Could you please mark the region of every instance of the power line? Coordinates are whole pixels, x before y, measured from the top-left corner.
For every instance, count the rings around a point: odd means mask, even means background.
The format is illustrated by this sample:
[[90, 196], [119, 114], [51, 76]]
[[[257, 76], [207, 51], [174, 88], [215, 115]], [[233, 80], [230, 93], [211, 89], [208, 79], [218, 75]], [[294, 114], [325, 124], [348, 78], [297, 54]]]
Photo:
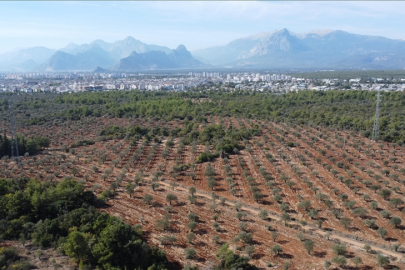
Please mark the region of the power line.
[[380, 89], [378, 89], [377, 100], [376, 108], [375, 119], [374, 123], [373, 130], [372, 140], [376, 142], [378, 141], [379, 135], [379, 123], [380, 105]]

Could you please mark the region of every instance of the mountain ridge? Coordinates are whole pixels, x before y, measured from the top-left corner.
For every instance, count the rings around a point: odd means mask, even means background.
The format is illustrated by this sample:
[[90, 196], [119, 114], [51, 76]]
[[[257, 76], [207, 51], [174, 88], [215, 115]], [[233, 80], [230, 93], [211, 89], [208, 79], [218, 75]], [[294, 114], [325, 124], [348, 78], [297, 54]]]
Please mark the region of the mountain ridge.
[[161, 51], [151, 51], [143, 53], [132, 52], [130, 56], [122, 59], [120, 61], [113, 69], [119, 71], [135, 71], [144, 70], [167, 69], [192, 68], [197, 68], [207, 66], [194, 58], [184, 45], [180, 45], [169, 54], [166, 54]]
[[[251, 66], [262, 68], [329, 68], [360, 69], [367, 68], [376, 69], [380, 68], [385, 69], [405, 68], [405, 41], [390, 39], [383, 37], [354, 34], [340, 30], [322, 30], [324, 31], [317, 30], [302, 34], [293, 33], [285, 29], [279, 31], [265, 32], [254, 35], [234, 40], [222, 46], [218, 46], [200, 50], [193, 51], [192, 55], [201, 61], [215, 65], [230, 66], [236, 67]], [[248, 61], [249, 65], [245, 65]]]
[[21, 72], [28, 71], [50, 71], [93, 70], [99, 67], [108, 70], [138, 70], [142, 68], [148, 69], [217, 67], [238, 68], [244, 67], [251, 68], [270, 68], [341, 69], [405, 69], [405, 40], [391, 39], [385, 37], [355, 34], [340, 30], [316, 30], [304, 33], [294, 33], [285, 28], [268, 32], [262, 32], [233, 40], [224, 45], [189, 52], [183, 44], [172, 50], [168, 47], [144, 43], [131, 36], [111, 43], [98, 39], [88, 43], [80, 44], [70, 43], [59, 50], [38, 46], [0, 54], [0, 70]]

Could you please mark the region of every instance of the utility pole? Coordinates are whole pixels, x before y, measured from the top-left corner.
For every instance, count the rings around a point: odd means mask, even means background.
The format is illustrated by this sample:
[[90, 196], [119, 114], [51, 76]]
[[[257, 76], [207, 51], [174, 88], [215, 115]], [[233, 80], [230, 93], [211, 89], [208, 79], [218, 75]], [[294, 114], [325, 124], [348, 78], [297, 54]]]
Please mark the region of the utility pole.
[[15, 122], [15, 118], [11, 101], [9, 99], [9, 106], [10, 122], [11, 140], [11, 146], [12, 158], [19, 157], [18, 145], [17, 138]]
[[375, 142], [379, 141], [378, 140], [379, 134], [379, 123], [380, 105], [380, 89], [378, 89], [377, 100], [376, 108], [375, 119], [374, 123], [373, 130], [372, 140]]

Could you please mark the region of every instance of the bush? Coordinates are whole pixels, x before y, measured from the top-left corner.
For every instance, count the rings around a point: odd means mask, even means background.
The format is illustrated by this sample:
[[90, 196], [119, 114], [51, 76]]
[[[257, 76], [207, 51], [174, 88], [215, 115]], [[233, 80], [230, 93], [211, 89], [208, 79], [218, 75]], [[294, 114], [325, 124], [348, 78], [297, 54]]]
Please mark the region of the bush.
[[195, 228], [197, 227], [198, 223], [194, 221], [190, 221], [192, 222], [188, 223], [187, 227], [189, 228], [191, 232], [194, 231]]
[[3, 269], [3, 267], [6, 268], [8, 263], [12, 262], [17, 261], [19, 257], [16, 249], [12, 248], [5, 247], [1, 247], [0, 250], [0, 268]]
[[337, 255], [344, 255], [346, 252], [346, 246], [343, 244], [336, 244], [332, 246], [333, 252]]
[[263, 220], [267, 220], [268, 218], [268, 212], [265, 210], [261, 210], [258, 215], [259, 215], [259, 217]]
[[287, 147], [295, 147], [295, 144], [292, 142], [287, 142], [286, 146], [287, 144]]
[[277, 255], [283, 252], [283, 250], [281, 246], [276, 244], [277, 245], [274, 245], [271, 249], [271, 253], [275, 254], [276, 255]]
[[389, 264], [390, 262], [389, 258], [381, 254], [378, 254], [376, 258], [377, 260], [377, 262], [379, 266], [383, 267]]
[[343, 256], [337, 256], [333, 258], [333, 262], [340, 266], [341, 267], [343, 267], [346, 263], [347, 265], [347, 261], [345, 257]]
[[397, 227], [401, 224], [402, 220], [398, 217], [393, 217], [389, 222], [390, 224], [395, 226], [396, 227]]
[[211, 161], [218, 157], [218, 154], [212, 154], [209, 152], [204, 152], [200, 154], [197, 158], [196, 163], [202, 163]]
[[314, 242], [311, 240], [307, 240], [305, 241], [304, 241], [303, 245], [306, 250], [307, 250], [308, 254], [309, 254], [313, 251], [314, 247]]
[[385, 228], [381, 227], [377, 230], [377, 233], [380, 237], [384, 239], [387, 234], [387, 230]]
[[191, 259], [195, 257], [196, 256], [196, 252], [194, 248], [186, 248], [185, 251], [185, 258], [187, 259]]
[[229, 249], [229, 245], [228, 243], [221, 246], [217, 253], [217, 257], [220, 261], [220, 263], [213, 269], [218, 270], [238, 269], [251, 270], [258, 270], [257, 266], [250, 265], [247, 258], [239, 256]]

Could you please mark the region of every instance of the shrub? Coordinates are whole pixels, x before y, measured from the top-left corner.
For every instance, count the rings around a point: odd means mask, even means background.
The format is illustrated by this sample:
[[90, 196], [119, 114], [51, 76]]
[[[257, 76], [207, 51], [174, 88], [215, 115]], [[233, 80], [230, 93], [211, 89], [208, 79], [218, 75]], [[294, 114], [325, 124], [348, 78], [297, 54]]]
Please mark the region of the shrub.
[[391, 213], [390, 212], [386, 210], [382, 210], [380, 213], [381, 217], [385, 218], [389, 218], [391, 215]]
[[254, 252], [255, 249], [254, 246], [248, 245], [245, 247], [244, 253], [245, 252], [249, 258], [251, 257]]
[[348, 218], [341, 218], [340, 220], [340, 224], [342, 224], [347, 230], [351, 224], [351, 220]]
[[333, 262], [337, 264], [338, 265], [340, 266], [338, 267], [343, 267], [346, 263], [347, 265], [347, 261], [345, 257], [343, 256], [337, 256], [333, 258]]
[[217, 269], [237, 269], [252, 270], [256, 270], [259, 269], [255, 266], [251, 265], [248, 263], [248, 259], [240, 256], [234, 253], [233, 252], [233, 251], [229, 249], [229, 245], [228, 243], [221, 246], [217, 253], [217, 257], [220, 261], [219, 266], [218, 264]]
[[346, 252], [346, 246], [343, 244], [336, 244], [332, 246], [332, 248], [333, 252], [337, 255], [344, 255]]
[[377, 260], [377, 262], [379, 266], [383, 267], [389, 264], [390, 262], [389, 258], [381, 254], [378, 254], [376, 258]]
[[146, 194], [143, 198], [143, 202], [148, 205], [151, 205], [153, 198], [153, 196], [149, 194]]
[[276, 255], [278, 255], [283, 252], [283, 250], [281, 246], [276, 244], [276, 245], [273, 246], [270, 251], [272, 251], [270, 252]]
[[262, 210], [259, 212], [259, 216], [262, 220], [266, 220], [268, 218], [268, 214], [266, 210]]
[[305, 241], [304, 241], [303, 245], [306, 250], [307, 250], [308, 254], [309, 254], [313, 251], [314, 247], [314, 242], [311, 240], [307, 240]]
[[189, 243], [192, 243], [193, 241], [196, 237], [193, 232], [191, 232], [187, 235], [187, 239]]
[[197, 222], [193, 221], [189, 223], [188, 223], [187, 227], [189, 228], [192, 233], [197, 226], [198, 225]]
[[390, 224], [395, 226], [396, 227], [397, 227], [401, 224], [402, 220], [398, 217], [393, 217], [389, 222]]
[[381, 227], [377, 230], [377, 233], [380, 237], [384, 239], [387, 234], [387, 230], [385, 228]]
[[211, 161], [218, 157], [218, 154], [212, 154], [209, 152], [204, 152], [200, 154], [197, 158], [196, 163], [202, 163]]
[[197, 222], [199, 220], [199, 216], [192, 212], [188, 215], [188, 219], [191, 221], [193, 221]]
[[166, 219], [160, 219], [159, 221], [158, 219], [156, 225], [157, 229], [164, 231], [168, 229], [170, 224], [169, 225], [169, 221]]
[[167, 201], [168, 201], [171, 206], [172, 202], [172, 201], [176, 201], [177, 200], [177, 196], [173, 194], [169, 193], [168, 195], [167, 193], [166, 200]]
[[195, 257], [196, 256], [196, 252], [194, 248], [186, 248], [185, 251], [185, 258], [187, 259], [191, 259]]

